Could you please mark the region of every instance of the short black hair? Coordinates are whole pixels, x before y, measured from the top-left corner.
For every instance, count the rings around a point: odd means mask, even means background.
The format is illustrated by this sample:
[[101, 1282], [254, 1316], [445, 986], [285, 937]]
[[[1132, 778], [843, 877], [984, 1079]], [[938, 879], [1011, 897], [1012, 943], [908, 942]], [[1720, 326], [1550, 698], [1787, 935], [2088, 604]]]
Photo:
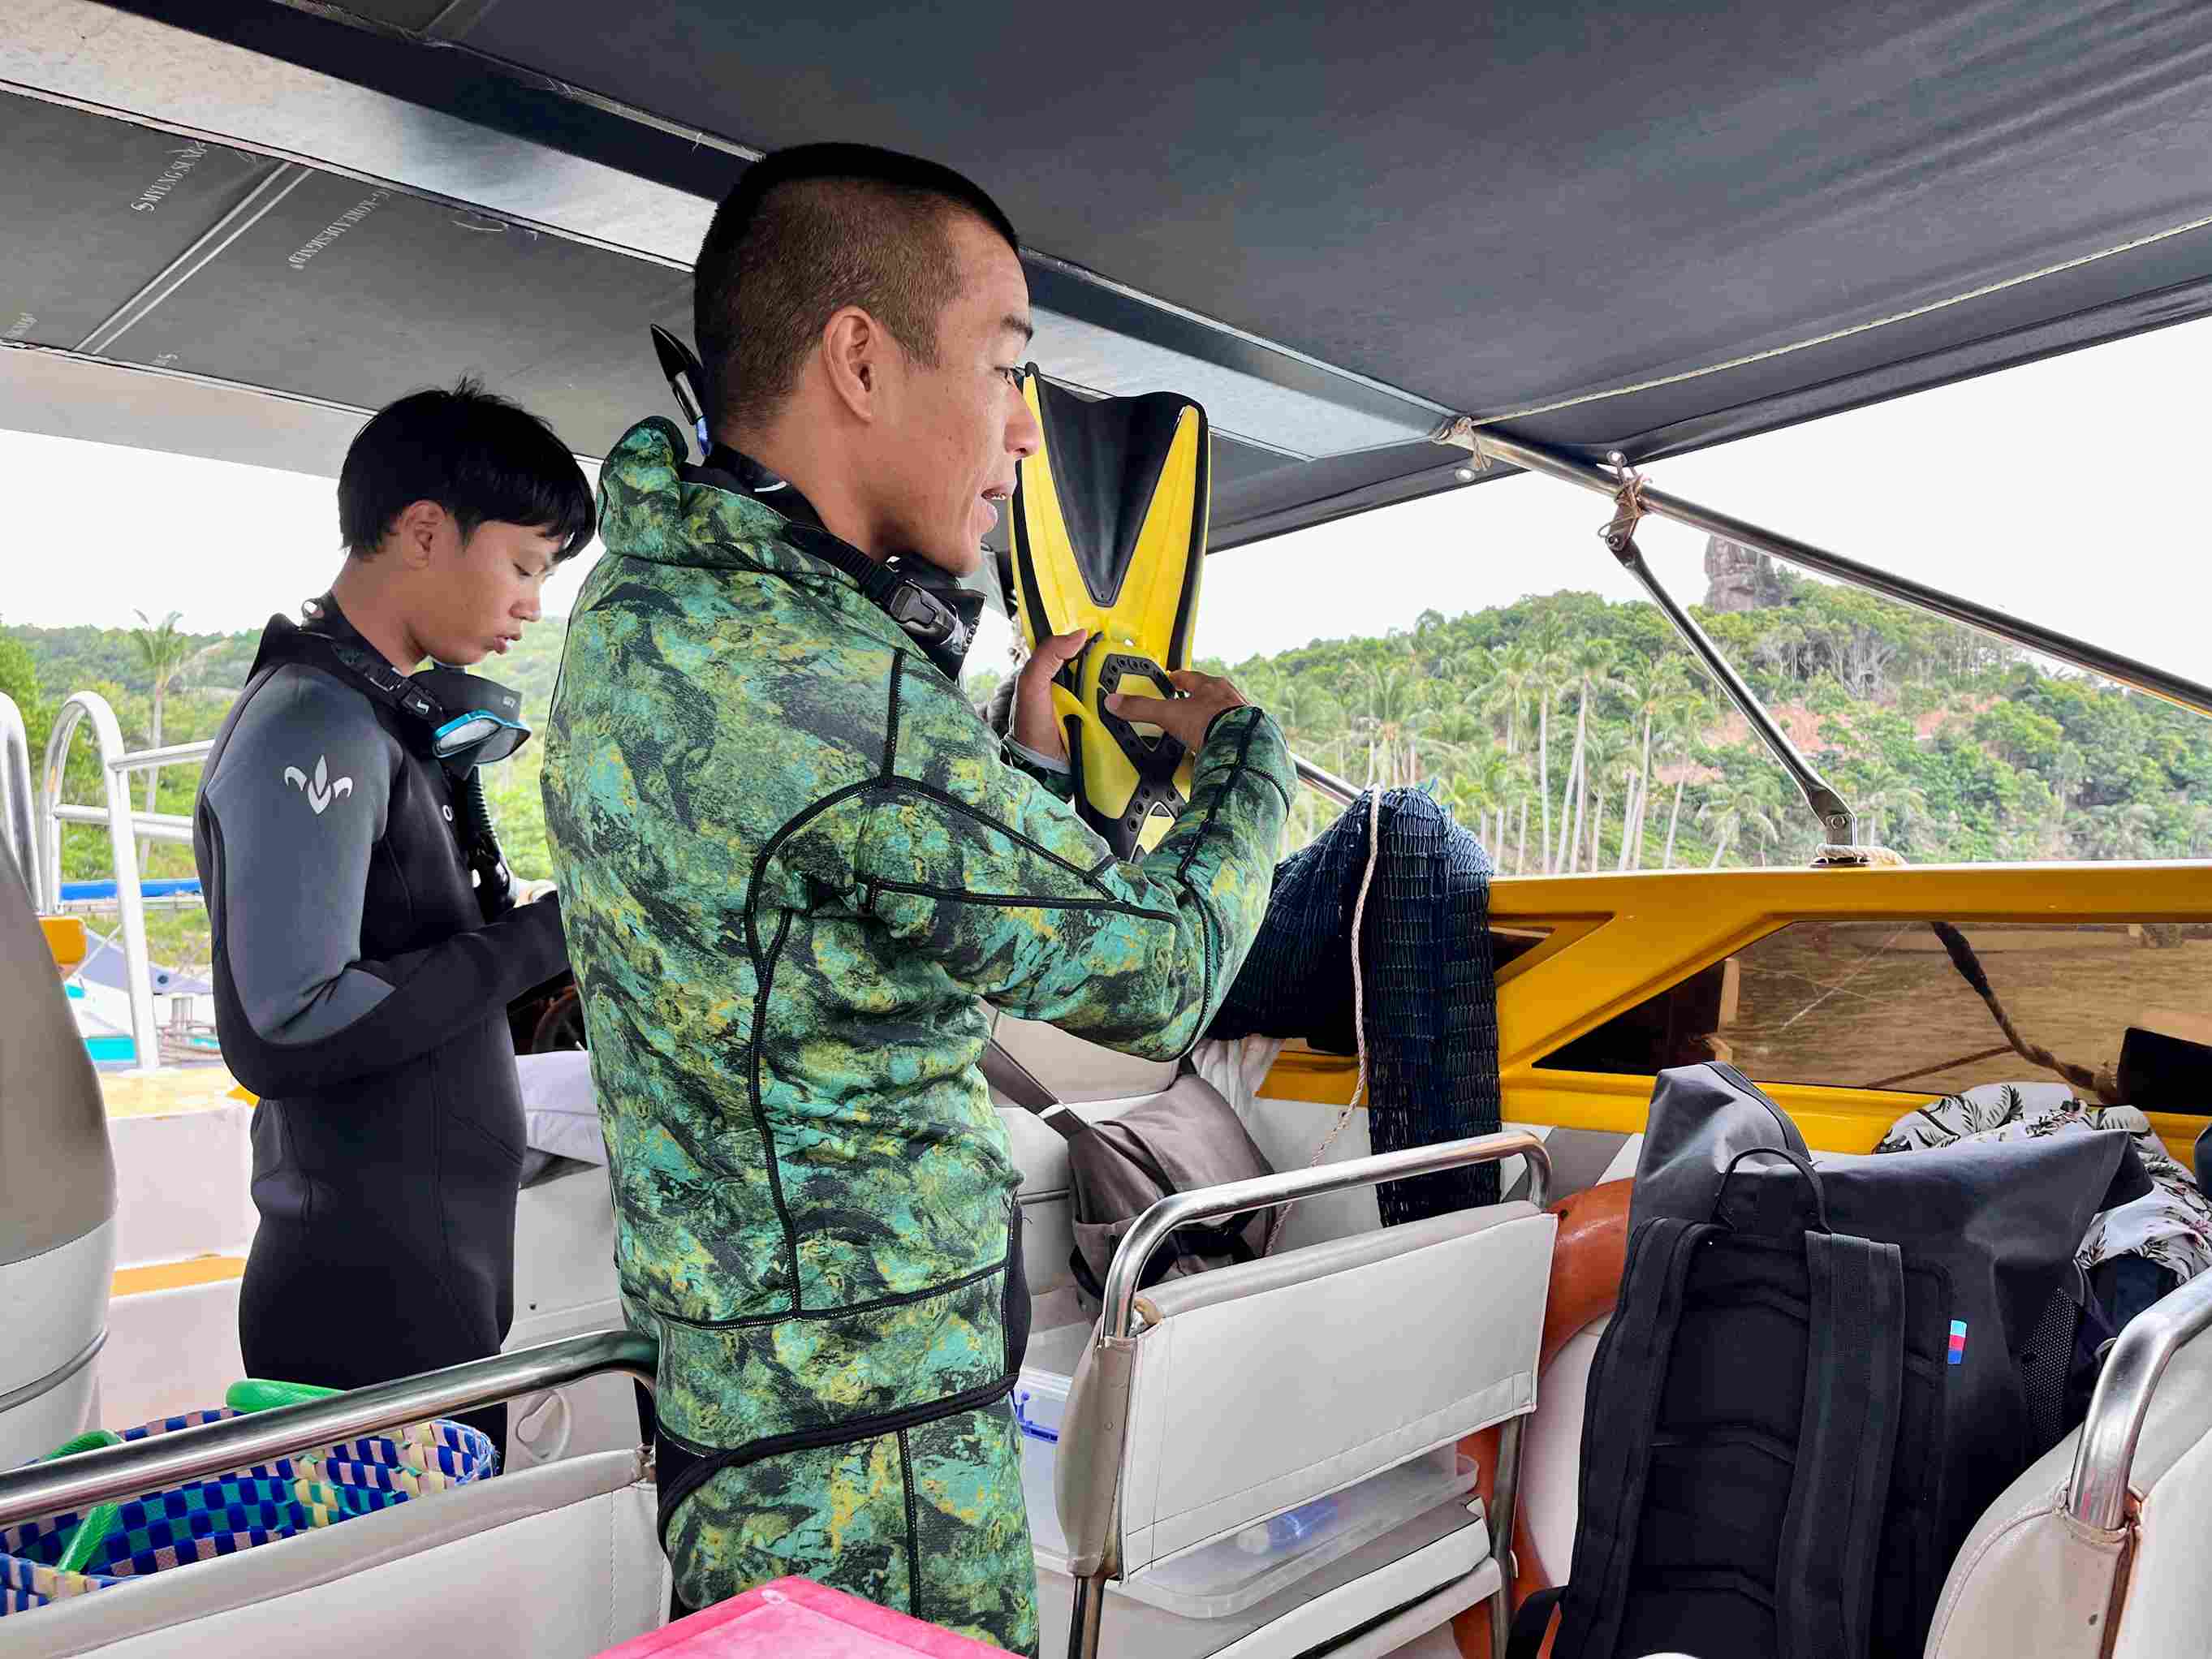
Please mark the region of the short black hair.
[[718, 426], [753, 428], [769, 417], [795, 385], [799, 368], [831, 315], [849, 305], [865, 308], [916, 361], [935, 365], [938, 319], [957, 293], [958, 273], [946, 226], [949, 210], [970, 212], [1018, 252], [1017, 234], [1006, 215], [978, 185], [941, 164], [866, 145], [818, 143], [775, 151], [750, 167], [717, 209], [695, 266], [695, 335], [708, 379], [708, 417]]
[[435, 501], [453, 515], [465, 538], [486, 522], [515, 523], [558, 538], [557, 564], [586, 546], [596, 528], [592, 492], [575, 459], [545, 422], [465, 376], [453, 388], [417, 391], [385, 407], [365, 424], [349, 447], [338, 479], [337, 495], [342, 543], [356, 557], [373, 556], [404, 508], [416, 501]]

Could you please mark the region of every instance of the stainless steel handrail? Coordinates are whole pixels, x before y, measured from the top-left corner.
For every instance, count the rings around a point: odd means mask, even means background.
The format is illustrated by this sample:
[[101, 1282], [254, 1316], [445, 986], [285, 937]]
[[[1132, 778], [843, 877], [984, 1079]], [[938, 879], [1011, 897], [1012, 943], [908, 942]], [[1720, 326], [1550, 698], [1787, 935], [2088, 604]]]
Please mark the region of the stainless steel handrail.
[[136, 1068], [145, 1069], [159, 1065], [159, 1036], [155, 1016], [138, 860], [132, 828], [134, 811], [127, 774], [118, 764], [128, 756], [112, 708], [98, 692], [76, 692], [63, 703], [50, 734], [43, 763], [40, 858], [44, 890], [58, 904], [61, 890], [61, 827], [66, 763], [78, 724], [91, 720], [99, 748], [106, 799], [104, 812], [108, 831], [125, 960], [125, 988], [131, 1007]]
[[[2063, 634], [1647, 486], [1640, 495], [1647, 512], [1911, 605], [2195, 711], [2212, 716], [2212, 688]], [[1620, 482], [1603, 470], [1565, 454], [1486, 427], [1480, 434], [1480, 454], [1608, 495], [1615, 496]]]
[[[1509, 1131], [1167, 1195], [1142, 1212], [1118, 1247], [1103, 1281], [1098, 1344], [1130, 1341], [1142, 1273], [1151, 1258], [1177, 1228], [1306, 1198], [1520, 1156], [1528, 1163], [1528, 1200], [1540, 1211], [1547, 1200], [1551, 1171], [1543, 1139], [1527, 1131]], [[1521, 1440], [1518, 1419], [1509, 1419], [1502, 1431], [1488, 1516], [1493, 1555], [1502, 1565], [1509, 1561], [1516, 1516]], [[1108, 1559], [1095, 1572], [1075, 1578], [1068, 1652], [1071, 1659], [1096, 1659], [1104, 1589], [1111, 1576], [1111, 1542]], [[1494, 1659], [1503, 1659], [1508, 1627], [1503, 1602], [1510, 1591], [1510, 1574], [1496, 1599], [1492, 1622]], [[1108, 1533], [1110, 1540], [1120, 1530], [1119, 1491]]]
[[1348, 804], [1356, 801], [1360, 792], [1357, 787], [1295, 754], [1293, 759], [1297, 776], [1304, 782], [1342, 803]]
[[2132, 1461], [2156, 1390], [2167, 1365], [2180, 1348], [2212, 1326], [2212, 1274], [2201, 1274], [2136, 1316], [2117, 1339], [2101, 1370], [2079, 1440], [2066, 1497], [2067, 1513], [2082, 1525], [2106, 1531], [2118, 1530], [2126, 1521]]
[[0, 692], [0, 842], [10, 849], [28, 892], [34, 912], [50, 908], [43, 894], [44, 882], [36, 830], [36, 803], [30, 767], [27, 733], [20, 710], [11, 697]]
[[623, 1372], [649, 1389], [656, 1382], [657, 1346], [651, 1338], [627, 1331], [573, 1337], [296, 1405], [246, 1415], [0, 1474], [0, 1526], [120, 1499], [300, 1451], [568, 1384], [605, 1372]]

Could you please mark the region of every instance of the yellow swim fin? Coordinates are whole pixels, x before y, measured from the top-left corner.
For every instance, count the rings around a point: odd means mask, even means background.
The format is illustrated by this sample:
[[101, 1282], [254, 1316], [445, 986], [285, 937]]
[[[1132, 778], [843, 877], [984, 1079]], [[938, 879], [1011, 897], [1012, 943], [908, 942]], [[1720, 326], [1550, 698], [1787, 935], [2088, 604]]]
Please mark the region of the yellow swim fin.
[[1118, 690], [1172, 695], [1166, 672], [1189, 666], [1208, 523], [1210, 434], [1204, 409], [1176, 393], [1090, 399], [1046, 381], [1031, 366], [1023, 392], [1043, 432], [1042, 449], [1020, 464], [1011, 517], [1012, 606], [1028, 643], [1082, 628], [1099, 635], [1055, 678], [1053, 696], [1066, 738], [1079, 811], [1124, 859], [1157, 844], [1189, 799], [1193, 759], [1180, 742], [1152, 727], [1135, 727], [1104, 710], [1103, 697]]

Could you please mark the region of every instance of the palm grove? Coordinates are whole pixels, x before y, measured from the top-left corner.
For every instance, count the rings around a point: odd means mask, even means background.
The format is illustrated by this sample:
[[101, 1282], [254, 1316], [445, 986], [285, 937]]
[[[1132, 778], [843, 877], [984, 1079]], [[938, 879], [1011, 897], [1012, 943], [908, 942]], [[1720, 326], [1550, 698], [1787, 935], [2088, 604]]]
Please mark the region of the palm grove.
[[[1790, 784], [1650, 605], [1565, 592], [1450, 618], [1432, 611], [1386, 637], [1325, 641], [1226, 666], [1249, 696], [1277, 714], [1297, 751], [1352, 781], [1431, 788], [1485, 842], [1507, 874], [1802, 863], [1821, 837]], [[2212, 857], [2212, 749], [2200, 718], [2077, 675], [2054, 673], [1994, 641], [1864, 593], [1804, 580], [1724, 544], [1706, 559], [1715, 581], [1698, 618], [1861, 816], [1863, 834], [1917, 862]], [[210, 738], [249, 670], [258, 633], [190, 635], [175, 615], [130, 629], [0, 628], [0, 688], [21, 707], [36, 759], [63, 696], [83, 689], [107, 696], [133, 749]], [[550, 875], [538, 788], [538, 744], [491, 773], [490, 799], [514, 866], [526, 878]], [[550, 618], [497, 666], [542, 722], [557, 671], [562, 627]], [[148, 809], [188, 815], [198, 768], [183, 763], [144, 775]], [[72, 824], [64, 830], [64, 875], [79, 879], [109, 874], [103, 833]], [[1341, 809], [1309, 790], [1286, 827], [1286, 849], [1304, 843]], [[98, 800], [97, 766], [86, 733], [70, 760], [70, 799]], [[190, 875], [190, 848], [155, 842], [146, 854], [148, 875]], [[981, 702], [997, 677], [980, 672], [968, 688]]]

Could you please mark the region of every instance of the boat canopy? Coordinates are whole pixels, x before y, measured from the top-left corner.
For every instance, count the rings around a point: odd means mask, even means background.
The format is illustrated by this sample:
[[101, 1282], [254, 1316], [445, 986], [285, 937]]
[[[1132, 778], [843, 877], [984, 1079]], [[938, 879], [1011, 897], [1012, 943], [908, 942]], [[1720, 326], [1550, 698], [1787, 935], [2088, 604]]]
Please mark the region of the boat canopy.
[[1041, 325], [1035, 357], [1054, 380], [1103, 394], [1180, 390], [1206, 405], [1216, 433], [1212, 544], [1217, 550], [1502, 474], [1434, 436], [1455, 420], [1583, 459], [1649, 461], [2205, 313], [2212, 305], [2212, 8], [2182, 4], [1729, 3], [1225, 9], [1161, 1], [1021, 9], [971, 3], [734, 9], [699, 0], [16, 0], [1, 49], [0, 331], [0, 425], [331, 473], [363, 410], [468, 368], [549, 416], [580, 455], [596, 457], [638, 416], [671, 409], [646, 327], [690, 331], [688, 264], [720, 195], [763, 149], [837, 137], [921, 152], [969, 172], [1001, 199], [1022, 234]]

